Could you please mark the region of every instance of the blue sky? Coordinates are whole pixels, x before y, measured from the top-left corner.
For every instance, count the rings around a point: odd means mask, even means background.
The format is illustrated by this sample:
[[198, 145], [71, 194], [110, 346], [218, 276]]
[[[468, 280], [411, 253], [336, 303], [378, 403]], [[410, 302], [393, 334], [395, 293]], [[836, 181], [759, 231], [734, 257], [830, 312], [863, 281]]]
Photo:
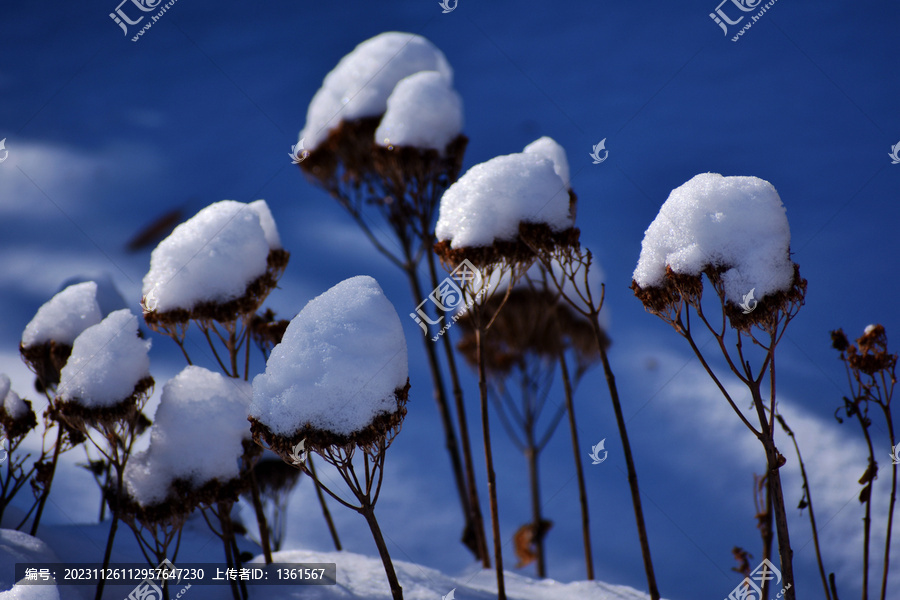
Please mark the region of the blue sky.
[[[617, 374], [645, 502], [649, 533], [662, 594], [669, 598], [724, 597], [737, 584], [730, 548], [739, 544], [759, 555], [751, 495], [752, 474], [762, 470], [763, 455], [673, 331], [646, 313], [628, 289], [643, 234], [671, 190], [701, 172], [759, 176], [775, 185], [788, 211], [794, 256], [809, 284], [807, 303], [789, 330], [779, 352], [779, 394], [811, 467], [828, 568], [837, 572], [842, 597], [858, 594], [862, 511], [855, 499], [865, 460], [860, 432], [832, 419], [846, 388], [827, 334], [839, 326], [855, 338], [869, 322], [884, 323], [889, 336], [900, 330], [896, 309], [900, 165], [892, 165], [887, 153], [900, 139], [900, 55], [895, 48], [900, 6], [893, 2], [821, 3], [779, 0], [735, 43], [709, 18], [716, 2], [461, 2], [451, 14], [442, 14], [437, 1], [221, 3], [180, 0], [135, 43], [108, 16], [117, 3], [63, 4], [5, 3], [0, 27], [6, 50], [0, 58], [0, 135], [10, 155], [0, 166], [0, 370], [12, 374], [16, 390], [35, 398], [15, 348], [23, 328], [39, 306], [71, 276], [109, 273], [135, 311], [150, 252], [127, 254], [123, 246], [146, 222], [175, 207], [192, 214], [213, 201], [267, 199], [292, 260], [269, 305], [286, 317], [342, 279], [363, 273], [376, 277], [402, 316], [414, 306], [400, 273], [378, 255], [331, 199], [307, 182], [286, 156], [305, 120], [306, 107], [328, 70], [358, 43], [385, 30], [423, 34], [446, 53], [465, 108], [466, 168], [549, 134], [566, 148], [579, 201], [578, 224], [606, 275], [613, 367]], [[412, 393], [408, 420], [388, 459], [387, 490], [378, 507], [396, 556], [450, 571], [466, 568], [470, 557], [456, 541], [460, 522], [427, 374], [417, 325], [404, 319], [411, 358]], [[598, 578], [643, 589], [642, 569], [619, 444], [603, 378], [594, 372], [582, 383], [577, 401], [583, 442], [606, 438], [611, 460], [587, 470]], [[570, 581], [581, 577], [577, 500], [565, 430], [561, 428], [543, 460], [545, 511], [556, 524], [549, 538], [549, 576]], [[496, 429], [503, 532], [507, 538], [528, 519], [525, 461]], [[311, 490], [301, 487], [295, 499], [290, 544], [328, 549], [327, 532], [304, 507]], [[804, 518], [791, 512], [800, 597], [815, 597], [818, 583]], [[155, 335], [151, 367], [160, 384], [183, 366], [175, 345]], [[357, 515], [339, 515], [352, 549], [375, 553]], [[94, 500], [83, 500], [78, 510], [51, 513], [55, 520], [94, 518]], [[799, 483], [789, 463], [785, 484], [790, 508], [799, 500]], [[587, 154], [604, 137], [610, 158], [595, 166]], [[60, 488], [93, 493], [90, 482], [74, 477]], [[466, 392], [474, 416], [476, 386], [467, 371]], [[891, 450], [881, 430], [881, 459]]]

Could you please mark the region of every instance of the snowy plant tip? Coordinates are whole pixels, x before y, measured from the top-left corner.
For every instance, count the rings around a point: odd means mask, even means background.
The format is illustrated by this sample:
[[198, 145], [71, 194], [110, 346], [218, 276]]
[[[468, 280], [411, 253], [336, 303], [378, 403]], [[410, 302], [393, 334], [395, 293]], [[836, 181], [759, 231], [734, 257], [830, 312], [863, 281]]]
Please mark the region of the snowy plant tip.
[[31, 407], [31, 403], [20, 398], [11, 388], [10, 378], [5, 373], [0, 373], [0, 431], [4, 431], [7, 438], [21, 437], [37, 425], [36, 417]]
[[281, 343], [275, 346], [268, 360], [265, 372], [253, 380], [253, 402], [250, 409], [255, 434], [261, 434], [270, 445], [299, 436], [306, 437], [308, 447], [355, 444], [365, 446], [385, 436], [388, 430], [399, 425], [405, 413], [406, 389], [408, 385], [408, 363], [406, 343], [399, 317], [375, 279], [367, 276], [359, 276], [343, 281], [309, 302], [287, 327]]
[[306, 149], [314, 150], [341, 122], [382, 115], [387, 110], [388, 98], [402, 79], [421, 71], [435, 71], [441, 74], [448, 84], [452, 83], [453, 73], [443, 53], [428, 40], [418, 35], [398, 32], [386, 32], [360, 43], [354, 50], [342, 58], [335, 68], [326, 76], [321, 87], [314, 96], [308, 108], [306, 124], [300, 135]]
[[[75, 339], [69, 359], [61, 373], [58, 395], [65, 405], [74, 404], [87, 411], [101, 411], [125, 403], [146, 392], [153, 383], [149, 370], [149, 349], [152, 342], [138, 338], [138, 319], [128, 308], [113, 312], [98, 324], [88, 328]], [[66, 410], [79, 410], [70, 405]]]
[[375, 133], [375, 143], [392, 149], [394, 146], [436, 150], [442, 153], [452, 141], [461, 133], [463, 124], [462, 101], [450, 82], [442, 73], [435, 71], [423, 71], [401, 79], [387, 100], [386, 111]]
[[39, 308], [35, 316], [27, 325], [22, 336], [21, 343], [24, 349], [49, 342], [71, 346], [77, 336], [87, 328], [100, 322], [102, 318], [100, 308], [97, 301], [97, 284], [91, 281], [68, 286]]
[[143, 281], [143, 305], [146, 321], [151, 324], [170, 321], [185, 322], [192, 318], [206, 318], [222, 321], [234, 320], [241, 314], [255, 311], [275, 285], [287, 263], [288, 253], [282, 249], [279, 235], [266, 201], [260, 200], [247, 204], [231, 200], [225, 200], [208, 206], [180, 225], [152, 251], [150, 269]]
[[441, 200], [439, 217], [435, 233], [439, 242], [448, 242], [452, 249], [486, 247], [498, 242], [508, 242], [517, 240], [521, 224], [544, 225], [554, 234], [573, 228], [574, 222], [574, 197], [568, 186], [569, 169], [564, 150], [554, 140], [544, 137], [531, 144], [521, 153], [496, 157], [471, 168], [445, 192]]
[[790, 291], [795, 282], [795, 267], [790, 258], [790, 232], [785, 209], [775, 188], [768, 182], [755, 177], [724, 177], [718, 174], [699, 174], [672, 192], [645, 233], [639, 260], [633, 275], [634, 284], [643, 289], [665, 287], [667, 268], [675, 274], [698, 277], [707, 269], [720, 271], [726, 299], [735, 305], [758, 301], [771, 294]]
[[[244, 453], [244, 442], [251, 438], [246, 413], [252, 396], [250, 384], [240, 380], [232, 379], [198, 366], [189, 366], [165, 384], [150, 432], [150, 443], [147, 450], [134, 456], [129, 462], [124, 476], [129, 495], [143, 507], [158, 505], [179, 494], [184, 502], [166, 502], [170, 506], [181, 505], [194, 506], [204, 498], [204, 494], [236, 488], [240, 473], [239, 462]], [[179, 493], [172, 485], [177, 481], [187, 487]]]

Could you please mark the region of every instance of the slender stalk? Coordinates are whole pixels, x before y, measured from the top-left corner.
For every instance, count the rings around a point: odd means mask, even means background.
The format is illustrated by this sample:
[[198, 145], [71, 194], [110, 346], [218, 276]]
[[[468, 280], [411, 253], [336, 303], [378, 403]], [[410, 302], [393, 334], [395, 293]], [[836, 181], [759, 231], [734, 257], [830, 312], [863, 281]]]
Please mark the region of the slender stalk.
[[250, 476], [250, 480], [251, 494], [260, 531], [260, 539], [266, 564], [272, 564], [273, 560], [271, 551], [270, 536], [267, 520], [263, 508], [259, 488], [255, 472], [255, 468], [251, 466], [249, 470]]
[[537, 556], [536, 563], [537, 577], [546, 578], [546, 565], [543, 521], [541, 513], [538, 458], [540, 454], [534, 444], [533, 435], [529, 434], [528, 447], [526, 451], [528, 462], [532, 515], [534, 531], [533, 537]]
[[[887, 523], [883, 567], [881, 594], [881, 600], [886, 600], [887, 581], [888, 581], [890, 549], [893, 521], [894, 511], [896, 501], [897, 483], [897, 464], [892, 464], [891, 490]], [[896, 442], [890, 410], [889, 404], [881, 404], [888, 429], [890, 441], [892, 448], [896, 446]]]
[[[494, 472], [489, 423], [488, 397], [482, 339], [483, 333], [479, 316], [476, 320], [475, 333], [476, 337], [476, 350], [478, 366], [480, 402], [483, 438], [488, 484], [489, 503], [491, 516], [495, 563], [498, 591], [498, 600], [506, 600], [505, 585], [503, 569], [501, 538], [499, 522], [499, 514], [496, 485], [496, 477]], [[472, 307], [478, 312], [478, 308]]]
[[602, 364], [608, 387], [623, 448], [632, 500], [637, 525], [643, 560], [651, 600], [659, 600], [660, 598], [651, 556], [647, 532], [643, 514], [639, 488], [629, 440], [614, 375], [611, 369], [602, 336], [598, 313], [592, 312], [591, 321], [600, 355]]
[[[422, 336], [433, 384], [434, 396], [438, 409], [445, 435], [445, 446], [450, 457], [451, 466], [463, 514], [467, 528], [471, 526], [471, 511], [469, 505], [469, 495], [465, 481], [457, 437], [442, 375], [435, 346], [427, 336]], [[410, 265], [405, 269], [414, 297], [420, 300], [423, 295], [414, 264], [406, 263]]]
[[374, 508], [371, 504], [365, 503], [359, 510], [366, 520], [369, 526], [380, 555], [389, 583], [393, 600], [403, 600], [402, 588], [399, 582], [380, 528], [374, 514]]
[[54, 449], [49, 476], [45, 487], [42, 492], [30, 533], [31, 536], [36, 536], [39, 524], [45, 504], [49, 495], [62, 444], [63, 432], [61, 424], [57, 423], [57, 430], [58, 434]]
[[560, 365], [562, 376], [567, 410], [573, 449], [573, 455], [576, 471], [580, 505], [581, 509], [582, 532], [587, 576], [588, 580], [594, 580], [594, 572], [589, 522], [589, 515], [587, 495], [577, 427], [575, 417], [572, 385], [564, 353], [560, 352], [558, 360]]
[[[491, 566], [484, 523], [477, 486], [474, 464], [463, 393], [450, 336], [448, 331], [442, 337], [444, 351], [450, 375], [453, 394], [460, 430], [460, 437], [468, 496], [469, 524], [475, 537], [476, 555], [480, 557], [483, 568], [487, 569]], [[437, 273], [434, 252], [427, 252], [427, 261], [432, 284], [434, 288], [438, 287]]]
[[309, 470], [311, 474], [316, 492], [318, 498], [322, 509], [323, 515], [328, 526], [336, 550], [341, 551], [342, 549], [341, 543], [334, 523], [316, 474], [315, 468], [312, 461], [312, 455], [307, 457], [305, 465]]
[[117, 493], [112, 510], [112, 519], [104, 554], [103, 567], [101, 571], [101, 577], [98, 583], [95, 594], [95, 600], [101, 600], [106, 578], [102, 576], [105, 572], [110, 562], [113, 545], [117, 530], [119, 518], [119, 496], [122, 490], [122, 470], [117, 469]]

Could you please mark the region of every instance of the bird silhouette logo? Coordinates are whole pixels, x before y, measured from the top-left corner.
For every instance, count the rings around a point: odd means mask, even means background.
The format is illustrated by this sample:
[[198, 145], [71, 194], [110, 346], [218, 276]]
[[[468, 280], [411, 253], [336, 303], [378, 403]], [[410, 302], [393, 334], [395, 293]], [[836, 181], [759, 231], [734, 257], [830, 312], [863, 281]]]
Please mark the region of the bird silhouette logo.
[[[604, 446], [606, 437], [597, 444], [592, 447], [592, 450], [589, 456], [593, 460], [592, 464], [594, 465], [599, 464], [606, 460], [609, 452], [605, 450]], [[602, 458], [598, 455], [600, 451], [603, 451], [603, 455]]]
[[[892, 164], [900, 164], [900, 141], [896, 145], [892, 146], [892, 150], [889, 155], [892, 160]], [[2, 148], [2, 142], [0, 142], [0, 148]]]
[[305, 438], [295, 445], [289, 457], [293, 460], [292, 464], [296, 466], [301, 465], [304, 463], [308, 456], [308, 452], [305, 447]]
[[[606, 160], [608, 156], [609, 152], [605, 148], [606, 137], [597, 144], [592, 146], [592, 152], [589, 154], [593, 160], [593, 164], [599, 164]], [[602, 159], [599, 154], [600, 150], [604, 152]]]
[[304, 140], [302, 137], [297, 143], [291, 147], [291, 151], [289, 155], [292, 161], [292, 164], [300, 164], [303, 160], [309, 156], [310, 152], [304, 148]]
[[144, 315], [146, 315], [156, 311], [159, 303], [157, 289], [156, 285], [141, 299], [141, 305]]
[[[451, 12], [456, 9], [458, 4], [458, 0], [454, 0], [451, 7], [448, 0], [443, 0], [438, 4], [443, 8], [442, 14], [446, 14]], [[450, 600], [452, 600], [452, 591], [451, 596]]]
[[0, 149], [3, 153], [2, 158], [0, 158], [0, 163], [4, 162], [8, 157], [9, 153], [9, 152], [5, 147], [5, 143], [7, 138], [3, 138], [0, 142]]
[[892, 447], [892, 452], [891, 457], [893, 465], [900, 465], [900, 444]]
[[749, 292], [742, 297], [742, 301], [739, 305], [742, 309], [744, 314], [748, 314], [754, 310], [757, 307], [758, 303], [754, 298], [755, 288], [752, 288]]
[[455, 600], [455, 589], [457, 588], [453, 588], [447, 595], [443, 596], [442, 595], [442, 600]]

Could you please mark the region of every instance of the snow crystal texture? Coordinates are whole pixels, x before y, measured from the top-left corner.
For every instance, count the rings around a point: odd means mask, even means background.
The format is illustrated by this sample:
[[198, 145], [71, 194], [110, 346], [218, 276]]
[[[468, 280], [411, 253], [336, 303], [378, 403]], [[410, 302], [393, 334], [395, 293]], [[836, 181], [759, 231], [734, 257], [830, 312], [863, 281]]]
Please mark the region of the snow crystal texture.
[[793, 266], [789, 255], [790, 233], [785, 207], [774, 187], [767, 181], [754, 177], [724, 177], [719, 174], [708, 173], [698, 175], [672, 191], [657, 216], [646, 231], [639, 260], [633, 276], [634, 281], [643, 288], [662, 286], [667, 265], [678, 274], [699, 275], [707, 266], [728, 267], [723, 276], [726, 299], [738, 305], [746, 293], [755, 288], [755, 298], [790, 289], [793, 279]]
[[388, 99], [386, 111], [375, 134], [375, 142], [383, 146], [406, 146], [443, 151], [451, 141], [459, 135], [463, 126], [462, 100], [444, 75], [435, 71], [423, 71], [400, 80]]
[[79, 334], [87, 328], [100, 322], [102, 318], [101, 311], [96, 298], [97, 292], [97, 284], [91, 281], [70, 286], [61, 291], [40, 307], [35, 316], [27, 325], [22, 336], [22, 345], [29, 347], [51, 341], [62, 344], [71, 345]]
[[547, 224], [556, 232], [573, 226], [573, 218], [569, 211], [568, 178], [568, 166], [563, 149], [550, 138], [541, 138], [522, 153], [500, 156], [472, 167], [443, 194], [436, 232], [437, 240], [450, 240], [452, 248], [488, 246], [496, 240], [507, 241], [517, 238], [519, 222]]
[[109, 407], [131, 396], [137, 383], [150, 375], [148, 352], [152, 342], [138, 338], [138, 319], [128, 308], [113, 312], [99, 324], [89, 327], [74, 340], [71, 354], [65, 367], [61, 371], [59, 395], [63, 401], [75, 401], [87, 408]]
[[9, 417], [16, 420], [20, 419], [26, 415], [28, 411], [28, 407], [25, 403], [11, 388], [11, 382], [8, 376], [4, 373], [0, 373], [0, 405]]
[[197, 488], [214, 479], [223, 483], [239, 476], [238, 462], [243, 453], [242, 442], [251, 438], [247, 409], [252, 397], [252, 389], [248, 382], [227, 377], [198, 366], [188, 366], [164, 386], [160, 402], [153, 420], [149, 448], [145, 451], [137, 454], [130, 460], [126, 469], [125, 480], [129, 494], [145, 507], [166, 500], [172, 480], [185, 479]]
[[453, 73], [443, 53], [425, 38], [413, 34], [397, 32], [386, 32], [360, 43], [354, 50], [342, 58], [335, 68], [329, 72], [309, 105], [305, 127], [299, 135], [306, 149], [315, 149], [340, 122], [381, 115], [386, 111], [388, 98], [400, 80], [419, 71], [436, 71], [442, 74], [448, 82], [452, 82]]
[[358, 276], [342, 282], [308, 303], [289, 325], [280, 344], [273, 348], [264, 373], [253, 380], [253, 401], [249, 414], [279, 435], [289, 436], [307, 426], [341, 435], [348, 435], [367, 427], [378, 415], [396, 411], [395, 389], [406, 386], [408, 374], [407, 348], [399, 316], [375, 279], [367, 276]]
[[223, 303], [242, 296], [246, 291], [247, 285], [266, 272], [269, 250], [281, 248], [279, 236], [267, 204], [261, 200], [248, 204], [230, 200], [224, 200], [208, 206], [180, 225], [152, 251], [150, 269], [143, 281], [143, 292], [149, 306], [160, 312], [176, 309], [189, 309], [208, 301]]

